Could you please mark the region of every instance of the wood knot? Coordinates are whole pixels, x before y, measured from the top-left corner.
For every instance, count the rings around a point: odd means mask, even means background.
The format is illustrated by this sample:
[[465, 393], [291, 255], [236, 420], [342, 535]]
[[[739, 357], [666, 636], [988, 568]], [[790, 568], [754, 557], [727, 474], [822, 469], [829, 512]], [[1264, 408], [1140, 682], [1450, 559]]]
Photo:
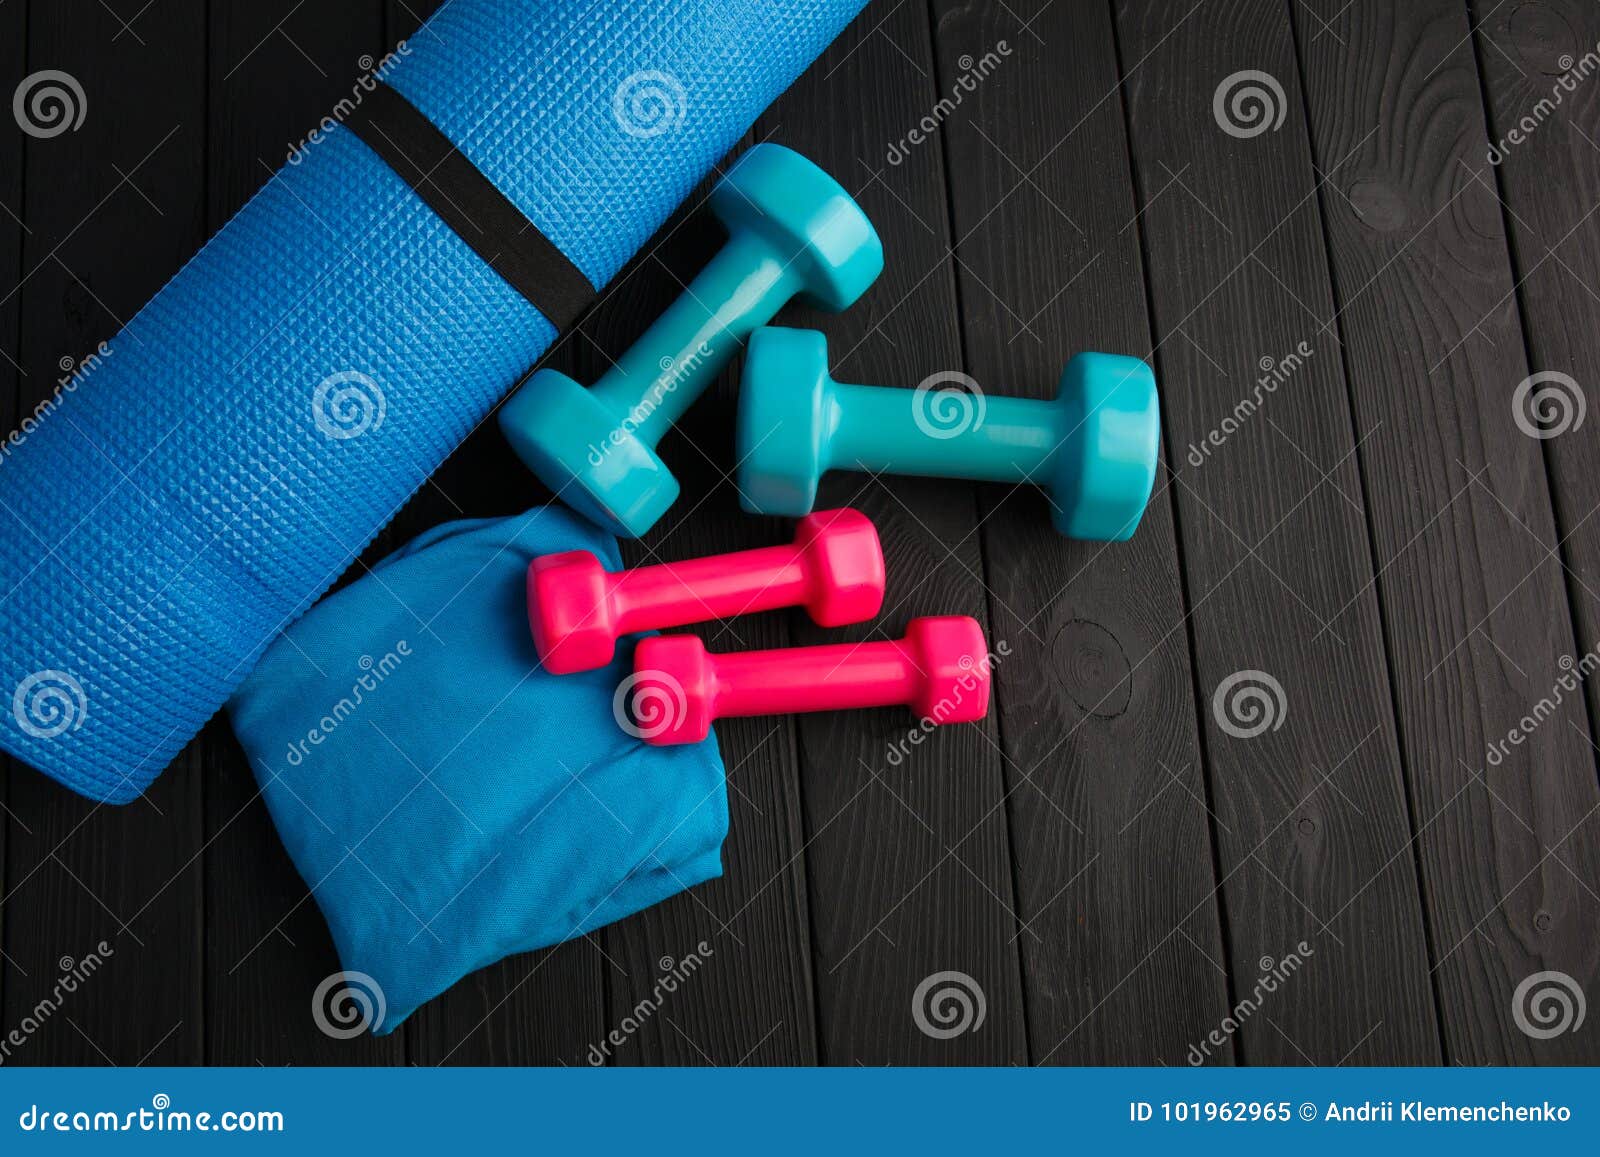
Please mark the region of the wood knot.
[[1075, 619], [1063, 625], [1051, 643], [1052, 667], [1067, 694], [1081, 710], [1102, 718], [1111, 718], [1121, 714], [1127, 709], [1131, 696], [1131, 669], [1123, 648], [1114, 636], [1100, 625], [1089, 620]]
[[1545, 3], [1534, 2], [1524, 4], [1513, 11], [1506, 23], [1508, 40], [1518, 55], [1531, 67], [1547, 76], [1559, 77], [1571, 70], [1577, 59], [1578, 39], [1572, 27], [1562, 15]]
[[1401, 228], [1408, 220], [1410, 216], [1407, 200], [1401, 192], [1388, 182], [1371, 178], [1363, 178], [1355, 181], [1348, 189], [1348, 197], [1361, 224], [1377, 232], [1388, 232]]

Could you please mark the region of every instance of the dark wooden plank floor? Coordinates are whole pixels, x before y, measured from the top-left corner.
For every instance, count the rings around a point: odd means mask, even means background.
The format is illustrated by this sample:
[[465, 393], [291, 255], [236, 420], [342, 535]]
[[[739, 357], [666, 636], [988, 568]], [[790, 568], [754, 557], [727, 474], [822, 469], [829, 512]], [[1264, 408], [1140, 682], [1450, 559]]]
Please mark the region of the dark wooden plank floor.
[[[1600, 685], [1561, 690], [1600, 637], [1600, 443], [1591, 411], [1600, 404], [1600, 18], [1584, 0], [1292, 0], [878, 0], [750, 131], [812, 155], [855, 193], [883, 234], [889, 265], [866, 298], [838, 318], [791, 310], [784, 320], [826, 330], [840, 379], [912, 386], [934, 372], [963, 371], [987, 393], [1047, 397], [1070, 354], [1096, 348], [1150, 358], [1163, 388], [1164, 462], [1150, 510], [1131, 544], [1066, 543], [1049, 530], [1045, 499], [1028, 488], [852, 475], [830, 477], [824, 500], [861, 506], [880, 524], [891, 593], [877, 623], [825, 634], [796, 614], [764, 614], [709, 629], [719, 650], [895, 635], [917, 613], [971, 613], [1002, 643], [993, 716], [888, 758], [908, 720], [890, 711], [721, 724], [732, 820], [723, 878], [572, 943], [485, 968], [383, 1039], [330, 1040], [311, 1019], [311, 991], [339, 966], [315, 905], [283, 852], [227, 724], [216, 721], [144, 800], [120, 809], [88, 805], [20, 766], [0, 769], [0, 1034], [23, 1022], [64, 964], [108, 942], [111, 964], [4, 1060], [20, 1063], [584, 1063], [672, 961], [711, 944], [711, 960], [608, 1059], [616, 1064], [1147, 1063], [1597, 1063], [1600, 1033], [1528, 1034], [1518, 986], [1544, 972], [1600, 995]], [[259, 187], [310, 123], [441, 1], [0, 0], [2, 91], [51, 68], [80, 80], [89, 105], [82, 128], [46, 139], [0, 125], [0, 422], [11, 429]], [[635, 563], [764, 545], [783, 536], [780, 523], [741, 516], [729, 469], [737, 374], [731, 372], [662, 446], [686, 497], [651, 535], [623, 551]], [[698, 209], [704, 186], [547, 359], [585, 381], [598, 375], [704, 262], [719, 233]], [[472, 436], [365, 555], [367, 563], [429, 525], [545, 500], [489, 422]], [[913, 994], [939, 972], [982, 1001], [983, 1023], [951, 1037], [927, 1033]], [[1567, 402], [1566, 421], [1515, 409], [1534, 374]]]

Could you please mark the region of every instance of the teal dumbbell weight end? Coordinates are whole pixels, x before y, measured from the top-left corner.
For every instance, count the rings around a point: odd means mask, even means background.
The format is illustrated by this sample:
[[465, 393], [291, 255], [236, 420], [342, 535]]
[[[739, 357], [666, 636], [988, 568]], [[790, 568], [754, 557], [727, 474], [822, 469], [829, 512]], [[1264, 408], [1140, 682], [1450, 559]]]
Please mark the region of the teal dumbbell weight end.
[[1131, 537], [1150, 498], [1159, 454], [1159, 410], [1154, 375], [1147, 364], [1137, 358], [1097, 353], [1078, 354], [1068, 363], [1053, 401], [934, 390], [937, 378], [915, 389], [837, 383], [830, 378], [826, 338], [816, 331], [762, 328], [751, 337], [742, 377], [738, 426], [739, 485], [743, 507], [753, 513], [798, 516], [811, 511], [820, 479], [830, 468], [1035, 484], [1049, 493], [1055, 529], [1071, 538], [1120, 542]]
[[622, 537], [641, 537], [678, 498], [679, 486], [654, 449], [666, 431], [731, 361], [751, 333], [768, 322], [792, 297], [835, 312], [849, 307], [883, 270], [882, 243], [862, 210], [835, 181], [809, 160], [782, 146], [765, 143], [748, 150], [714, 188], [708, 202], [727, 229], [730, 239], [674, 302], [591, 389], [554, 370], [539, 370], [501, 409], [500, 426], [520, 458], [560, 498], [599, 525]]

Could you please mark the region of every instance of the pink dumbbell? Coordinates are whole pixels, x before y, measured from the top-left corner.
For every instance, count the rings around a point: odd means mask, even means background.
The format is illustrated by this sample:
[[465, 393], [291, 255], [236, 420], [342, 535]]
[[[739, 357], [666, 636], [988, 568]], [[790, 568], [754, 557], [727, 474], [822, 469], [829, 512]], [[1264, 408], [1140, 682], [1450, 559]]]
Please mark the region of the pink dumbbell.
[[630, 732], [658, 746], [704, 740], [715, 718], [907, 704], [922, 718], [938, 724], [975, 721], [987, 715], [990, 690], [990, 662], [983, 630], [972, 617], [952, 616], [916, 618], [908, 624], [905, 638], [897, 641], [841, 644], [713, 655], [706, 651], [703, 641], [694, 635], [656, 636], [643, 640], [635, 651], [634, 672], [617, 694], [617, 715]]
[[883, 555], [875, 527], [866, 516], [850, 508], [817, 512], [799, 520], [794, 543], [609, 573], [591, 552], [579, 550], [538, 557], [530, 564], [527, 581], [529, 620], [537, 652], [548, 672], [566, 674], [600, 667], [611, 661], [619, 635], [792, 606], [803, 606], [820, 626], [836, 626], [870, 619], [881, 608], [885, 583]]

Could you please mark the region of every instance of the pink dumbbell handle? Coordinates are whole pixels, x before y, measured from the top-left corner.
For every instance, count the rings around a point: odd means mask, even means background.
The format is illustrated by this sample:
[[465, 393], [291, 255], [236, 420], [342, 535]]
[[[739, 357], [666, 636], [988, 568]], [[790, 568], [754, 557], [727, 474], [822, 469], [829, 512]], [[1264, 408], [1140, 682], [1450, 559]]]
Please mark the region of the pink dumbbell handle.
[[714, 714], [719, 717], [744, 716], [907, 704], [913, 702], [925, 679], [905, 641], [883, 641], [859, 644], [839, 644], [759, 652], [737, 652], [709, 656], [715, 680]]
[[683, 625], [803, 604], [809, 595], [813, 579], [808, 575], [801, 552], [791, 544], [649, 566], [608, 574], [606, 583], [618, 633]]

